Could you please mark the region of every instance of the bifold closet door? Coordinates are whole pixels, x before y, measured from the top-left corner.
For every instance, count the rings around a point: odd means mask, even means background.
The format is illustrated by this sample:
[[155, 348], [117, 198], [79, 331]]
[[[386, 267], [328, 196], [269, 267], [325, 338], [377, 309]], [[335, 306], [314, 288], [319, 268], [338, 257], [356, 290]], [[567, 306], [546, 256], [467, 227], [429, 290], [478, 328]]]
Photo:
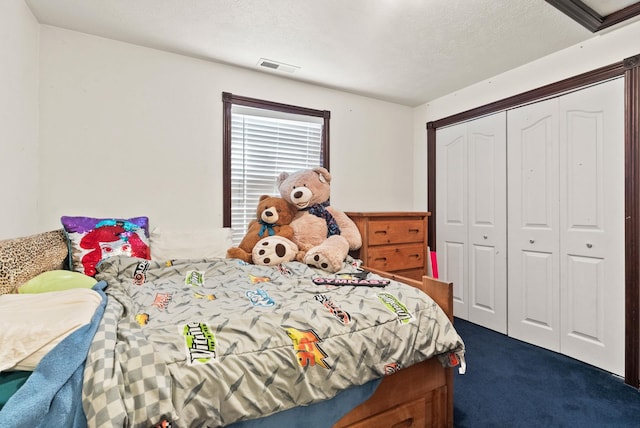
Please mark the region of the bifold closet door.
[[560, 248], [561, 352], [624, 377], [625, 303], [625, 249], [624, 102], [624, 78], [618, 78], [559, 98], [560, 122], [560, 161], [561, 167], [560, 200], [565, 202], [560, 211]]
[[459, 124], [437, 130], [436, 141], [436, 246], [439, 274], [440, 278], [453, 284], [454, 315], [465, 320], [469, 320], [468, 297], [468, 206], [467, 129], [466, 124]]
[[558, 352], [560, 345], [560, 323], [559, 223], [559, 163], [557, 98], [508, 111], [508, 236], [509, 260], [508, 283], [508, 335]]
[[506, 269], [506, 134], [505, 113], [501, 112], [468, 122], [437, 130], [436, 161], [437, 165], [436, 180], [436, 218], [438, 266], [440, 276], [454, 284], [454, 315], [500, 332], [506, 333], [507, 276]]
[[624, 375], [624, 271], [624, 80], [619, 78], [553, 99], [508, 111], [508, 206], [509, 284], [508, 297], [509, 313], [508, 330], [510, 336], [556, 351], [620, 375]]

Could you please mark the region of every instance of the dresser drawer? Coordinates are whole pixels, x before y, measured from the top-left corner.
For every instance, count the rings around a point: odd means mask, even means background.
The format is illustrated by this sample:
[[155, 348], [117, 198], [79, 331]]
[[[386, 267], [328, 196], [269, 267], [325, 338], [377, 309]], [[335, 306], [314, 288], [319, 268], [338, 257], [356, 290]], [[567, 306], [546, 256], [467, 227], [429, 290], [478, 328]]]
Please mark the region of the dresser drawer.
[[368, 231], [368, 245], [374, 246], [379, 245], [402, 243], [425, 242], [426, 233], [424, 228], [425, 222], [421, 220], [404, 219], [398, 220], [396, 219], [392, 221], [379, 219], [369, 220]]
[[426, 410], [427, 404], [425, 399], [419, 399], [401, 405], [384, 412], [350, 425], [349, 428], [370, 428], [374, 427], [405, 428], [424, 428], [427, 424], [427, 417]]
[[362, 237], [362, 248], [350, 252], [350, 256], [362, 260], [365, 266], [415, 279], [421, 280], [422, 276], [427, 274], [427, 262], [428, 222], [430, 212], [347, 212], [348, 216], [354, 221]]
[[425, 257], [426, 249], [423, 242], [415, 244], [405, 244], [390, 246], [383, 246], [371, 247], [368, 249], [366, 265], [376, 269], [387, 271], [393, 271], [403, 269], [421, 268], [425, 266]]

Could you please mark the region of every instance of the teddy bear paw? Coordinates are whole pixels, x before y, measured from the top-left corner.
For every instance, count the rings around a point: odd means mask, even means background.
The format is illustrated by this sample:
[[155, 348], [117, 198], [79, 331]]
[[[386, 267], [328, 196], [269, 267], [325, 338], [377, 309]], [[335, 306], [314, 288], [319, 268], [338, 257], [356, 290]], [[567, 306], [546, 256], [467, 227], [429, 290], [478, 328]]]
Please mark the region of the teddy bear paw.
[[333, 259], [329, 257], [325, 254], [319, 250], [315, 250], [311, 249], [306, 255], [304, 259], [304, 263], [311, 267], [318, 268], [329, 272], [334, 273], [338, 271], [342, 268], [342, 262], [339, 260]]
[[294, 260], [299, 248], [291, 241], [283, 237], [275, 235], [261, 239], [254, 247], [252, 251], [252, 255], [253, 263], [257, 265], [270, 266], [278, 265], [278, 264]]

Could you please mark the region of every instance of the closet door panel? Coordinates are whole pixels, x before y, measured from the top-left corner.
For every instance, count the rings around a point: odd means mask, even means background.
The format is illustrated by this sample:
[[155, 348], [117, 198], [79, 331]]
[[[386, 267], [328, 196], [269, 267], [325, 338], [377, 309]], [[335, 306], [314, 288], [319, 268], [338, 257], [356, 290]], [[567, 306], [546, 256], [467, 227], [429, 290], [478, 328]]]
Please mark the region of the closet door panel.
[[466, 267], [468, 263], [468, 244], [467, 199], [468, 195], [467, 174], [467, 147], [466, 124], [461, 124], [438, 130], [437, 135], [436, 162], [438, 166], [436, 185], [436, 219], [437, 239], [436, 244], [439, 273], [441, 277], [453, 283], [454, 315], [463, 319], [468, 319], [468, 291]]
[[563, 317], [566, 321], [565, 331], [567, 335], [577, 340], [587, 341], [596, 346], [604, 346], [605, 326], [605, 314], [604, 305], [597, 303], [605, 301], [605, 286], [604, 263], [603, 259], [583, 257], [568, 254], [566, 266], [567, 271], [566, 275], [567, 279], [565, 294], [567, 298], [567, 304], [562, 307], [566, 313]]
[[500, 113], [481, 118], [467, 123], [468, 144], [469, 196], [468, 200], [469, 224], [469, 320], [502, 333], [506, 333], [507, 300], [506, 249], [506, 113]]
[[559, 350], [559, 296], [558, 187], [558, 125], [557, 100], [548, 100], [516, 109], [508, 112], [508, 230], [509, 265], [508, 274], [509, 291], [508, 296], [509, 311], [508, 320], [508, 335], [550, 349]]
[[471, 246], [471, 263], [470, 282], [472, 285], [471, 293], [472, 297], [472, 308], [477, 311], [482, 310], [490, 312], [494, 312], [496, 304], [496, 300], [495, 291], [493, 287], [482, 286], [482, 284], [488, 284], [494, 282], [494, 271], [492, 268], [495, 264], [494, 252], [492, 248], [486, 246], [476, 245]]
[[563, 119], [560, 124], [560, 161], [562, 173], [560, 177], [560, 200], [565, 202], [560, 212], [561, 277], [562, 329], [561, 352], [620, 375], [624, 375], [624, 271], [624, 86], [623, 79], [617, 79], [563, 96], [559, 100], [560, 115]]
[[558, 320], [557, 313], [553, 311], [557, 306], [558, 290], [554, 287], [557, 283], [554, 277], [557, 273], [555, 255], [551, 253], [521, 251], [520, 256], [521, 276], [517, 279], [513, 277], [518, 283], [520, 293], [522, 297], [519, 302], [519, 307], [510, 308], [510, 311], [516, 311], [519, 315], [520, 324], [509, 328], [510, 335], [514, 336], [513, 330], [524, 332], [523, 336], [527, 341], [549, 349], [559, 350], [559, 335], [553, 334]]

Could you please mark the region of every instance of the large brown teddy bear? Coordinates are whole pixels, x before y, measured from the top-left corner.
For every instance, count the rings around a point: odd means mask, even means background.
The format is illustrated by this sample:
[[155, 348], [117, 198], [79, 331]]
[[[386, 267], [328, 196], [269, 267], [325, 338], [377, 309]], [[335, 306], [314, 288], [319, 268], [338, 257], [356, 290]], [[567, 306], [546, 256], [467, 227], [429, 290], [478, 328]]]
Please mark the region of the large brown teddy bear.
[[282, 198], [291, 204], [297, 207], [298, 211], [291, 223], [293, 230], [293, 242], [298, 246], [297, 260], [310, 266], [319, 268], [330, 272], [336, 272], [342, 269], [343, 263], [349, 251], [359, 249], [362, 243], [360, 232], [354, 222], [343, 212], [329, 205], [331, 176], [328, 170], [321, 167], [311, 169], [303, 169], [290, 174], [285, 172], [280, 174], [277, 181], [278, 189]]
[[237, 247], [232, 247], [227, 250], [226, 257], [240, 259], [248, 263], [253, 263], [252, 251], [257, 243], [265, 237], [277, 236], [292, 240], [294, 233], [293, 229], [290, 224], [297, 212], [296, 207], [288, 203], [285, 199], [278, 197], [266, 195], [262, 195], [259, 200], [256, 218], [249, 223], [247, 232]]

